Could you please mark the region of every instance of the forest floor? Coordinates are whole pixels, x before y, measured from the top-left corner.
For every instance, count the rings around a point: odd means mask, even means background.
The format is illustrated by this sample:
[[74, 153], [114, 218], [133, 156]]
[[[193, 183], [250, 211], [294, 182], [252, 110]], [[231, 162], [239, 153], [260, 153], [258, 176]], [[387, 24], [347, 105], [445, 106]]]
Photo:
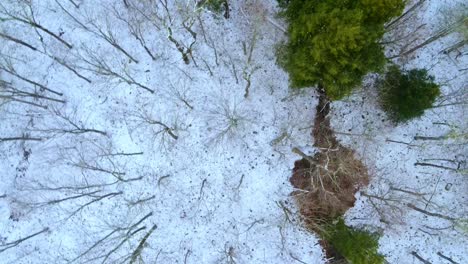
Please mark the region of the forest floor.
[[[388, 120], [378, 106], [374, 82], [377, 75], [369, 75], [360, 89], [342, 101], [329, 103], [314, 89], [293, 90], [289, 88], [288, 74], [276, 64], [277, 47], [285, 41], [285, 23], [278, 16], [277, 0], [230, 1], [229, 19], [199, 7], [194, 0], [154, 1], [0, 0], [0, 72], [2, 96], [11, 96], [0, 104], [0, 256], [2, 264], [45, 263], [221, 263], [303, 263], [316, 264], [326, 262], [318, 236], [308, 230], [314, 223], [304, 223], [300, 213], [314, 214], [316, 207], [328, 214], [344, 215], [347, 225], [381, 233], [379, 250], [390, 263], [418, 263], [418, 257], [432, 263], [449, 263], [447, 257], [458, 263], [467, 263], [466, 224], [467, 214], [466, 147], [466, 87], [467, 65], [466, 46], [447, 54], [440, 52], [461, 38], [454, 33], [393, 61], [407, 68], [427, 68], [442, 86], [442, 97], [422, 118], [397, 126]], [[440, 28], [440, 10], [458, 1], [427, 1], [407, 20], [385, 37], [388, 57], [422, 42]], [[296, 207], [295, 197], [305, 196], [304, 190], [316, 201], [327, 202]], [[351, 164], [339, 170], [352, 172], [346, 181], [333, 182], [340, 164]], [[297, 163], [290, 183], [290, 177], [298, 153], [311, 161]], [[327, 175], [322, 189], [317, 174]], [[323, 209], [331, 200], [338, 201], [335, 206]], [[402, 38], [407, 42], [391, 42]]]

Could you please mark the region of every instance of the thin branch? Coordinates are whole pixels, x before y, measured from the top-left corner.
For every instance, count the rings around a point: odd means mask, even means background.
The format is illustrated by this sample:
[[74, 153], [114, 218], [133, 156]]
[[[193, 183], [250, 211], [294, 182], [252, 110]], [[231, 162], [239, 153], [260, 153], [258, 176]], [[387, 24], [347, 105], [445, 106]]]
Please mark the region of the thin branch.
[[412, 250], [411, 255], [412, 255], [418, 259], [420, 261], [425, 264], [432, 264], [432, 263], [422, 258], [417, 252], [413, 251]]
[[2, 37], [6, 39], [16, 43], [24, 46], [28, 48], [34, 50], [32, 51], [37, 51], [37, 48], [36, 48], [30, 44], [26, 43], [26, 42], [16, 38], [10, 36], [2, 33], [0, 31], [0, 37]]
[[25, 241], [30, 239], [41, 234], [49, 231], [49, 228], [47, 227], [42, 230], [26, 237], [22, 238], [19, 239], [12, 242], [7, 243], [2, 245], [0, 245], [0, 247], [5, 247], [1, 249], [0, 248], [0, 253], [1, 253], [9, 249], [17, 246]]
[[20, 136], [22, 137], [10, 137], [0, 138], [0, 142], [15, 141], [40, 141], [44, 140], [42, 138], [38, 138], [28, 137]]
[[438, 254], [439, 256], [453, 264], [459, 264], [459, 263], [455, 261], [451, 258], [444, 255], [440, 252], [437, 252], [437, 256]]
[[2, 13], [6, 15], [12, 19], [21, 23], [29, 25], [34, 28], [42, 31], [51, 36], [63, 44], [69, 49], [72, 49], [73, 46], [69, 43], [51, 31], [40, 24], [37, 23], [35, 19], [33, 11], [31, 5], [31, 3], [28, 3], [28, 7], [30, 12], [29, 14], [20, 15], [16, 15], [8, 11], [1, 3], [0, 6], [3, 10], [0, 13]]
[[451, 217], [447, 216], [437, 213], [430, 212], [426, 210], [419, 208], [414, 205], [410, 203], [406, 204], [408, 207], [414, 210], [427, 215], [451, 221], [455, 221], [458, 219]]
[[420, 166], [433, 167], [437, 168], [444, 169], [452, 171], [458, 172], [458, 169], [453, 168], [444, 166], [442, 165], [433, 164], [429, 163], [419, 162], [414, 163], [415, 166]]
[[132, 254], [132, 255], [131, 259], [130, 264], [136, 263], [135, 262], [138, 256], [140, 256], [147, 240], [152, 233], [156, 230], [157, 226], [156, 223], [148, 232], [143, 238], [140, 242], [138, 246]]

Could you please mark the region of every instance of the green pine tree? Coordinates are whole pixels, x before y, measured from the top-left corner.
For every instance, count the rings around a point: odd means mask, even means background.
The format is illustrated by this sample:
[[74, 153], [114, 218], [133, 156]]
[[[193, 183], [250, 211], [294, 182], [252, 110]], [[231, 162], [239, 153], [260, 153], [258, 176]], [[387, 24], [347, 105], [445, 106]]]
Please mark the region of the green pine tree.
[[392, 65], [389, 68], [384, 78], [379, 81], [380, 102], [383, 109], [394, 122], [402, 122], [423, 115], [425, 109], [431, 108], [433, 104], [440, 93], [439, 85], [434, 82], [434, 77], [428, 74], [426, 69], [413, 69], [409, 71], [402, 71], [398, 66]]
[[378, 253], [378, 242], [379, 236], [362, 230], [358, 230], [348, 226], [345, 224], [343, 219], [339, 219], [337, 223], [328, 227], [326, 231], [325, 238], [333, 247], [336, 252], [347, 260], [350, 264], [384, 264], [384, 257]]
[[371, 71], [378, 71], [385, 63], [385, 58], [382, 47], [377, 43], [384, 33], [384, 23], [391, 18], [400, 14], [404, 6], [404, 0], [290, 0], [286, 1], [281, 0], [280, 4], [286, 7], [282, 13], [286, 18], [289, 24], [288, 30], [289, 42], [286, 44], [284, 58], [280, 58], [289, 73], [292, 87], [303, 87], [317, 85], [323, 86], [328, 96], [332, 99], [336, 100], [348, 95], [353, 88], [360, 84], [364, 75]]

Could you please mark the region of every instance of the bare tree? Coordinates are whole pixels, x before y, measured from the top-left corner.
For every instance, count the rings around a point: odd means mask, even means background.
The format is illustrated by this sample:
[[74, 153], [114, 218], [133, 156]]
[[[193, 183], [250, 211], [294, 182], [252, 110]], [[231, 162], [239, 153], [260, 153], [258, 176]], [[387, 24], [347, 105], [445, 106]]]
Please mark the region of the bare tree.
[[47, 109], [50, 103], [59, 103], [64, 104], [65, 100], [56, 98], [45, 94], [45, 88], [48, 91], [56, 92], [40, 84], [30, 80], [22, 77], [14, 72], [9, 71], [8, 69], [4, 68], [0, 65], [0, 72], [2, 70], [11, 74], [28, 83], [32, 83], [36, 86], [33, 88], [17, 88], [17, 84], [10, 82], [0, 80], [0, 105], [5, 103], [14, 102], [28, 105], [44, 109]]
[[208, 110], [207, 123], [208, 131], [210, 134], [208, 143], [214, 145], [218, 145], [220, 146], [230, 141], [238, 139], [242, 140], [242, 133], [245, 129], [246, 125], [252, 122], [244, 108], [240, 104], [231, 102], [223, 98], [218, 99], [214, 97], [212, 105]]
[[456, 165], [458, 166], [453, 167], [453, 166], [451, 167], [444, 165], [437, 164], [425, 162], [417, 162], [413, 164], [416, 166], [430, 167], [447, 170], [455, 172], [459, 172], [462, 173], [467, 170], [463, 165], [465, 165], [466, 161], [459, 161], [461, 162], [456, 162]]
[[197, 40], [197, 34], [194, 29], [195, 23], [200, 13], [196, 10], [191, 10], [188, 3], [183, 4], [178, 1], [157, 0], [145, 1], [127, 0], [129, 16], [126, 18], [121, 12], [117, 11], [116, 17], [128, 25], [130, 32], [140, 43], [140, 44], [152, 58], [155, 57], [149, 48], [145, 39], [142, 29], [143, 24], [149, 23], [159, 31], [164, 29], [167, 33], [167, 38], [181, 54], [184, 63], [189, 64], [191, 59], [197, 65], [192, 53]]
[[[219, 58], [218, 51], [216, 43], [206, 30], [202, 19], [198, 15], [197, 20], [198, 20], [201, 32], [206, 45], [212, 49], [215, 61], [216, 66], [219, 66]], [[209, 67], [207, 62], [205, 62], [210, 72], [211, 73], [212, 73], [211, 69]]]
[[170, 82], [168, 94], [168, 98], [170, 99], [174, 98], [178, 101], [182, 102], [182, 104], [191, 110], [195, 109], [194, 108], [192, 104], [188, 94], [189, 92], [189, 88], [186, 83], [186, 82], [183, 81], [176, 84]]
[[9, 137], [0, 137], [0, 144], [1, 142], [18, 141], [41, 141], [44, 139], [36, 137], [31, 137], [27, 135], [21, 135], [23, 136]]
[[227, 242], [224, 246], [224, 248], [222, 253], [223, 255], [219, 262], [221, 262], [229, 264], [236, 264], [238, 260], [238, 256], [236, 253], [236, 249], [228, 243]]
[[250, 5], [246, 5], [248, 9], [245, 11], [241, 9], [243, 14], [248, 21], [251, 28], [251, 33], [250, 31], [246, 40], [242, 42], [242, 47], [243, 53], [245, 57], [245, 65], [242, 71], [242, 76], [246, 83], [245, 91], [244, 96], [246, 98], [249, 96], [252, 79], [252, 75], [262, 67], [260, 65], [256, 65], [252, 59], [257, 44], [258, 38], [258, 31], [264, 15], [264, 14], [259, 15], [251, 9], [261, 9], [259, 2], [254, 2]]
[[435, 217], [451, 221], [456, 221], [457, 219], [457, 218], [446, 215], [439, 213], [431, 212], [421, 208], [411, 203], [407, 203], [406, 205], [411, 209], [429, 216]]
[[415, 14], [417, 9], [421, 8], [426, 1], [427, 0], [418, 0], [418, 1], [405, 10], [400, 16], [395, 18], [389, 22], [385, 25], [385, 28], [387, 31], [392, 29], [400, 25], [406, 21], [407, 21], [409, 17]]
[[[36, 81], [30, 79], [18, 73], [14, 67], [13, 64], [10, 59], [4, 58], [2, 63], [0, 65], [0, 70], [2, 70], [15, 77], [18, 79], [30, 84], [37, 88], [42, 92], [46, 91], [54, 94], [59, 96], [63, 96], [63, 93], [60, 92], [45, 86]], [[64, 103], [64, 101], [62, 100], [54, 99], [58, 102], [60, 102]]]
[[68, 0], [75, 8], [79, 8], [80, 6], [80, 4], [75, 1], [77, 0]]
[[47, 105], [28, 100], [26, 99], [30, 98], [34, 99], [38, 99], [38, 95], [21, 90], [14, 87], [10, 83], [3, 81], [0, 80], [0, 105], [8, 103], [13, 102], [30, 105], [36, 107], [42, 108], [43, 109], [47, 109]]
[[51, 115], [55, 120], [55, 122], [48, 122], [46, 126], [42, 125], [32, 127], [30, 130], [49, 138], [57, 137], [63, 135], [81, 135], [89, 133], [92, 133], [104, 136], [108, 134], [104, 131], [83, 125], [83, 121], [79, 120], [77, 108], [72, 109], [71, 111], [67, 111], [63, 108], [60, 109], [55, 107], [51, 107], [49, 111]]
[[[193, 56], [193, 50], [197, 40], [197, 34], [194, 30], [193, 27], [196, 21], [197, 14], [187, 10], [186, 8], [174, 8], [171, 4], [176, 6], [178, 5], [177, 0], [171, 3], [166, 0], [160, 0], [156, 1], [152, 1], [152, 5], [155, 10], [161, 10], [161, 12], [154, 15], [158, 19], [157, 23], [161, 25], [166, 29], [168, 34], [167, 37], [170, 42], [172, 42], [181, 55], [184, 63], [189, 64], [191, 58], [196, 66], [196, 63]], [[178, 20], [171, 10], [178, 10], [182, 14], [179, 16], [182, 20]], [[178, 31], [182, 35], [180, 38], [175, 36], [175, 29], [179, 29]], [[185, 44], [181, 39], [190, 39], [189, 43]]]
[[171, 146], [179, 137], [178, 132], [184, 129], [182, 125], [178, 122], [176, 114], [172, 115], [163, 114], [156, 109], [154, 104], [143, 104], [134, 111], [130, 111], [125, 113], [125, 121], [132, 137], [139, 136], [137, 137], [146, 139], [150, 138], [152, 142], [157, 143], [165, 149]]
[[405, 206], [406, 203], [411, 201], [413, 203], [427, 201], [425, 197], [429, 193], [421, 193], [416, 191], [390, 186], [387, 188], [382, 188], [373, 193], [369, 193], [365, 191], [361, 191], [361, 195], [367, 199], [371, 205], [373, 209], [378, 214], [380, 222], [384, 223], [387, 225], [395, 225], [402, 224], [403, 218], [405, 214], [407, 209]]
[[[144, 176], [126, 177], [126, 163], [135, 156], [143, 153], [117, 152], [107, 139], [98, 141], [85, 133], [86, 137], [79, 140], [80, 144], [68, 146], [63, 143], [53, 148], [55, 158], [49, 155], [48, 159], [50, 175], [32, 179], [22, 178], [16, 179], [17, 188], [20, 192], [15, 202], [33, 210], [48, 207], [59, 207], [65, 212], [63, 220], [67, 220], [74, 217], [85, 209], [99, 207], [104, 201], [121, 197], [125, 195], [122, 185], [142, 180]], [[152, 199], [145, 198], [139, 203], [144, 203]], [[61, 171], [59, 175], [52, 172], [56, 170]], [[144, 174], [139, 169], [138, 173]], [[128, 201], [124, 197], [122, 201]]]
[[[42, 51], [35, 47], [34, 45], [27, 42], [16, 37], [12, 36], [7, 33], [0, 32], [0, 37], [15, 43], [19, 45], [23, 46], [47, 56], [58, 63], [77, 76], [82, 79], [90, 83], [92, 83], [90, 79], [84, 76], [77, 71], [76, 67], [65, 59], [56, 54], [51, 53], [44, 48]], [[18, 78], [30, 83], [41, 87], [41, 89], [45, 89], [45, 87], [40, 85], [35, 82], [32, 82], [25, 77], [18, 74], [16, 72], [9, 61], [5, 60], [7, 63], [4, 68], [8, 65], [9, 73], [14, 75]], [[66, 12], [73, 18], [74, 18], [60, 3], [56, 1], [62, 9]], [[63, 95], [60, 93], [55, 91], [49, 90], [58, 95]]]
[[[31, 202], [17, 201], [15, 202], [20, 203], [24, 206], [27, 206], [31, 210], [35, 210], [40, 208], [63, 205], [63, 204], [68, 203], [67, 208], [72, 208], [68, 213], [64, 220], [68, 220], [86, 208], [88, 208], [101, 202], [105, 199], [109, 199], [124, 194], [120, 191], [106, 191], [99, 189], [88, 187], [86, 188], [78, 188], [62, 189], [59, 191], [52, 192], [47, 193], [48, 198], [43, 201], [36, 199]], [[36, 192], [38, 189], [36, 187]], [[55, 195], [60, 195], [58, 197]]]
[[112, 31], [112, 27], [106, 17], [106, 24], [104, 27], [100, 26], [92, 20], [88, 21], [88, 24], [93, 28], [89, 30], [89, 32], [100, 38], [104, 40], [113, 47], [117, 50], [123, 54], [131, 61], [136, 62], [134, 63], [139, 63], [139, 61], [135, 59], [132, 55], [119, 44], [117, 39], [115, 35]]
[[64, 59], [59, 58], [59, 57], [54, 55], [48, 54], [49, 57], [55, 61], [60, 65], [64, 67], [68, 70], [72, 72], [73, 74], [89, 83], [93, 83], [92, 82], [91, 80], [80, 73], [78, 71], [76, 68], [78, 67], [76, 65], [75, 67], [72, 63], [68, 62]]
[[[86, 13], [79, 18], [79, 15], [75, 15], [64, 7], [58, 0], [54, 0], [60, 8], [66, 15], [72, 19], [75, 24], [80, 28], [90, 33], [98, 38], [103, 40], [118, 51], [127, 57], [130, 61], [138, 64], [139, 62], [133, 55], [120, 44], [113, 30], [111, 29], [116, 28], [109, 21], [109, 17], [101, 18], [99, 20], [91, 17], [90, 15]], [[97, 21], [104, 20], [104, 25], [100, 25]]]
[[[432, 109], [444, 107], [455, 106], [459, 106], [464, 107], [462, 106], [468, 105], [468, 90], [463, 86], [450, 92], [444, 94], [439, 97], [437, 102], [432, 108]], [[466, 76], [463, 74], [458, 75], [461, 77]]]
[[430, 44], [437, 40], [446, 36], [453, 32], [455, 28], [459, 26], [461, 24], [466, 22], [463, 21], [458, 21], [436, 32], [431, 36], [423, 41], [422, 43], [417, 44], [417, 45], [402, 51], [397, 55], [395, 55], [389, 58], [390, 59], [406, 56]]
[[251, 39], [247, 42], [242, 42], [243, 51], [245, 56], [246, 56], [246, 64], [243, 69], [243, 73], [242, 76], [246, 83], [244, 98], [246, 98], [249, 96], [251, 84], [252, 75], [258, 70], [262, 67], [259, 66], [252, 63], [252, 59], [253, 53], [255, 49], [256, 44], [258, 35], [257, 29], [257, 25], [255, 25], [254, 28]]
[[438, 253], [437, 251], [437, 255], [438, 255], [442, 258], [448, 261], [453, 264], [459, 264], [459, 263], [455, 261], [451, 258], [445, 255], [439, 251]]
[[80, 170], [83, 175], [89, 178], [97, 177], [95, 176], [100, 174], [103, 179], [107, 176], [111, 179], [120, 181], [121, 182], [129, 182], [141, 179], [141, 177], [127, 177], [127, 169], [125, 159], [116, 159], [116, 155], [111, 155], [116, 151], [112, 150], [112, 146], [99, 144], [88, 139], [89, 140], [82, 140], [81, 144], [77, 146], [68, 147], [60, 151], [60, 157], [67, 165]]
[[21, 238], [11, 242], [2, 243], [0, 246], [0, 253], [1, 253], [9, 249], [14, 248], [20, 244], [33, 238], [41, 234], [45, 233], [49, 231], [49, 228], [45, 228], [40, 231], [34, 233], [25, 237]]
[[[109, 225], [110, 232], [101, 237], [97, 237], [87, 248], [72, 259], [68, 259], [68, 263], [79, 263], [97, 261], [104, 263], [128, 263], [129, 260], [133, 263], [138, 259], [143, 259], [142, 253], [145, 245], [149, 237], [157, 228], [157, 224], [151, 224], [151, 228], [142, 237], [138, 234], [148, 229], [146, 224], [154, 213], [150, 212], [137, 220], [132, 220], [121, 222], [116, 225]], [[105, 199], [110, 199], [122, 195], [124, 192], [105, 192], [98, 189], [93, 189], [97, 186], [87, 186], [80, 189], [73, 187], [67, 190], [70, 194], [64, 197], [60, 197], [43, 202], [35, 202], [31, 205], [37, 207], [58, 205], [64, 203], [74, 203], [75, 205], [71, 211], [67, 219], [74, 216], [83, 210], [93, 205], [98, 205]], [[32, 238], [50, 230], [46, 228], [41, 231], [15, 241], [6, 243], [0, 246], [0, 253], [16, 246]], [[61, 191], [65, 190], [61, 187]]]
[[128, 68], [124, 65], [120, 65], [122, 69], [116, 69], [116, 67], [111, 65], [102, 57], [95, 52], [89, 49], [84, 49], [86, 56], [81, 56], [82, 61], [86, 63], [87, 67], [81, 67], [86, 70], [94, 73], [98, 75], [103, 76], [112, 80], [116, 80], [119, 82], [124, 82], [130, 85], [134, 85], [151, 93], [154, 93], [155, 91], [135, 80], [130, 73]]
[[[0, 20], [7, 21], [13, 21], [33, 27], [34, 29], [45, 33], [51, 36], [67, 47], [70, 50], [73, 46], [58, 35], [54, 33], [50, 30], [37, 22], [34, 11], [31, 1], [20, 1], [22, 2], [15, 1], [14, 3], [10, 3], [10, 7], [6, 7], [4, 4], [0, 3], [0, 16], [1, 14]], [[11, 10], [11, 5], [17, 5], [22, 9], [18, 11]]]
[[[459, 17], [454, 21], [449, 21], [443, 24], [443, 25], [440, 29], [433, 33], [428, 37], [421, 41], [417, 41], [417, 39], [400, 38], [400, 40], [406, 39], [406, 41], [403, 45], [403, 47], [398, 54], [389, 57], [389, 59], [392, 59], [400, 57], [404, 57], [420, 49], [425, 47], [434, 42], [451, 34], [456, 31], [461, 27], [466, 27], [466, 14], [462, 15], [464, 16]], [[441, 51], [444, 52], [450, 52], [455, 49], [462, 46], [467, 42], [466, 38], [447, 48]], [[407, 36], [413, 36], [417, 34], [411, 34]], [[416, 29], [417, 30], [421, 28], [421, 26]], [[423, 0], [419, 2], [424, 2]], [[396, 40], [392, 42], [397, 42]]]
[[26, 47], [34, 51], [37, 51], [37, 47], [36, 49], [33, 45], [26, 42], [15, 37], [9, 35], [5, 33], [0, 32], [0, 37], [4, 38], [5, 39], [14, 42], [18, 44]]
[[412, 255], [417, 259], [424, 264], [432, 264], [432, 263], [428, 261], [419, 255], [416, 251], [412, 251], [411, 254]]
[[143, 29], [146, 25], [146, 18], [142, 16], [137, 12], [134, 11], [133, 8], [129, 9], [125, 15], [120, 8], [116, 6], [113, 6], [112, 11], [117, 18], [126, 24], [131, 35], [137, 40], [140, 45], [146, 52], [151, 58], [154, 62], [157, 58], [157, 57], [153, 52], [149, 46], [143, 32]]
[[161, 24], [164, 19], [159, 12], [161, 8], [158, 7], [157, 0], [144, 1], [132, 0], [125, 0], [128, 4], [130, 11], [136, 13], [135, 16], [138, 15], [142, 17], [144, 21], [150, 24], [158, 30], [162, 30]]
[[[125, 263], [129, 261], [134, 262], [141, 254], [143, 247], [139, 245], [145, 242], [158, 226], [152, 224], [150, 229], [142, 238], [137, 239], [139, 233], [147, 229], [147, 226], [143, 224], [148, 221], [153, 214], [151, 211], [134, 223], [132, 223], [111, 228], [111, 231], [106, 234], [91, 245], [86, 250], [70, 261], [70, 263], [99, 261], [102, 263]], [[137, 242], [138, 244], [135, 250], [129, 253], [125, 253], [127, 248], [126, 244], [133, 244], [133, 242]], [[118, 262], [111, 256], [115, 255], [123, 255]]]
[[[189, 32], [192, 37], [192, 41], [189, 45], [185, 45], [181, 43], [181, 42], [174, 38], [173, 33], [172, 27], [171, 26], [167, 26], [168, 35], [168, 39], [172, 42], [180, 53], [181, 53], [183, 61], [187, 64], [191, 63], [190, 62], [189, 58], [190, 56], [193, 60], [193, 55], [192, 53], [194, 44], [196, 43], [196, 38], [197, 34], [192, 30], [192, 27], [194, 23], [194, 21], [188, 21], [188, 18], [187, 21], [183, 21], [182, 24], [184, 29], [188, 32]], [[194, 63], [196, 63], [195, 60]]]
[[152, 227], [141, 240], [138, 245], [136, 249], [132, 252], [130, 262], [130, 264], [136, 263], [137, 259], [138, 259], [142, 262], [143, 262], [142, 257], [142, 252], [145, 247], [146, 242], [153, 232], [157, 229], [157, 225], [155, 223]]

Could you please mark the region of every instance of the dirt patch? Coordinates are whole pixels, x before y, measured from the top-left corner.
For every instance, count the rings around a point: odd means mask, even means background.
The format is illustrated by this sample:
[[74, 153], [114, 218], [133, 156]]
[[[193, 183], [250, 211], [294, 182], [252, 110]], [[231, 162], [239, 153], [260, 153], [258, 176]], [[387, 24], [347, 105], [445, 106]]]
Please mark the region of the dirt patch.
[[[328, 115], [330, 108], [330, 103], [323, 90], [320, 90], [320, 95], [314, 125], [313, 134], [315, 141], [314, 145], [318, 150], [314, 156], [307, 156], [296, 148], [292, 150], [303, 157], [301, 160], [296, 161], [292, 176], [290, 179], [291, 184], [298, 190], [293, 192], [293, 196], [295, 197], [304, 221], [309, 229], [320, 234], [324, 232], [324, 226], [343, 214], [350, 208], [354, 206], [355, 200], [355, 194], [362, 186], [366, 186], [369, 182], [369, 178], [367, 169], [363, 163], [358, 159], [356, 159], [354, 151], [341, 145], [337, 140], [330, 126], [330, 121]], [[320, 241], [328, 257], [332, 257], [338, 260], [339, 258], [326, 241]]]

